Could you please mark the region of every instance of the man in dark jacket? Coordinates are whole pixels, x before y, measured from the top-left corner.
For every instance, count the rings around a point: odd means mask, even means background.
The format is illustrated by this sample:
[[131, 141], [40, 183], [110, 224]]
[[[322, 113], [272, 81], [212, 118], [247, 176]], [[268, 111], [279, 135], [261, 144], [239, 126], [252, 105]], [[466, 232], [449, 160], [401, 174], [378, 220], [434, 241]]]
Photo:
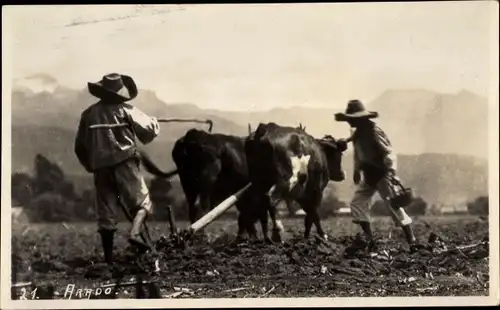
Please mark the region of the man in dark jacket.
[[403, 209], [404, 205], [398, 205], [395, 198], [403, 188], [400, 180], [396, 174], [396, 155], [387, 136], [381, 128], [371, 120], [379, 116], [377, 112], [367, 111], [362, 103], [358, 100], [350, 100], [347, 106], [346, 112], [334, 114], [337, 121], [345, 121], [355, 130], [350, 139], [354, 147], [354, 182], [358, 186], [350, 205], [355, 224], [359, 224], [368, 239], [372, 240], [373, 236], [370, 221], [370, 209], [373, 195], [378, 192], [385, 201], [395, 225], [402, 227], [408, 243], [412, 246], [416, 245], [416, 239], [411, 227], [412, 220]]
[[133, 79], [129, 76], [113, 73], [105, 76], [97, 83], [88, 82], [88, 91], [100, 100], [83, 111], [75, 141], [75, 153], [80, 163], [88, 172], [93, 173], [96, 193], [96, 201], [98, 220], [98, 230], [101, 236], [105, 260], [108, 264], [112, 264], [113, 243], [117, 219], [117, 210], [121, 209], [132, 223], [129, 239], [130, 243], [138, 246], [147, 247], [144, 241], [140, 239], [141, 228], [147, 216], [153, 212], [149, 192], [143, 177], [140, 172], [140, 163], [137, 152], [136, 137], [144, 144], [150, 143], [159, 133], [159, 125], [156, 119], [148, 116], [138, 109], [126, 102], [135, 98], [138, 93], [137, 87]]

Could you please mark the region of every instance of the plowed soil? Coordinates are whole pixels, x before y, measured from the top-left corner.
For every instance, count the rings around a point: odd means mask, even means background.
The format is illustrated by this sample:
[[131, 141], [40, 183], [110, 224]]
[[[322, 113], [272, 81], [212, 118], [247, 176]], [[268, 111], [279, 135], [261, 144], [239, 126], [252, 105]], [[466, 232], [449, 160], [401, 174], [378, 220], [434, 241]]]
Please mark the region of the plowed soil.
[[[262, 242], [235, 242], [236, 224], [234, 220], [217, 220], [205, 229], [205, 234], [187, 242], [171, 237], [167, 223], [149, 223], [159, 254], [147, 253], [141, 256], [128, 247], [126, 239], [129, 223], [121, 224], [115, 242], [116, 265], [112, 272], [103, 265], [100, 240], [95, 224], [21, 225], [13, 229], [12, 250], [13, 283], [31, 282], [24, 292], [19, 288], [13, 290], [13, 298], [77, 298], [195, 298], [264, 297], [391, 296], [472, 296], [489, 295], [489, 264], [488, 221], [483, 218], [464, 216], [415, 218], [415, 232], [425, 247], [411, 253], [399, 229], [393, 226], [389, 218], [377, 218], [373, 225], [378, 237], [377, 248], [370, 251], [349, 251], [359, 230], [348, 217], [322, 220], [330, 239], [325, 242], [313, 237], [306, 240], [302, 237], [303, 219], [283, 219], [285, 227], [284, 242], [280, 244], [266, 244]], [[124, 285], [100, 290], [96, 289], [110, 283], [138, 282], [138, 279], [150, 283], [142, 285]], [[158, 258], [160, 272], [154, 272], [154, 262]], [[186, 223], [176, 223], [182, 228]]]

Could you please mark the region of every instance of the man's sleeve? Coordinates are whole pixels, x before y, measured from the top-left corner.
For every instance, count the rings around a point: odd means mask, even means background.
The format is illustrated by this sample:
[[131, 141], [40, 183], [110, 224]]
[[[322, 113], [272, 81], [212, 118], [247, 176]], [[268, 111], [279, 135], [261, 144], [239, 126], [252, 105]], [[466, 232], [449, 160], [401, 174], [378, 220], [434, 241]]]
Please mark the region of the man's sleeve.
[[81, 117], [77, 131], [74, 147], [74, 151], [80, 163], [86, 170], [86, 171], [90, 172], [90, 168], [88, 162], [88, 154], [85, 143], [86, 141], [86, 135], [88, 129], [86, 125], [86, 114], [84, 111], [81, 116]]
[[396, 170], [397, 162], [396, 154], [394, 152], [390, 141], [385, 133], [382, 129], [377, 126], [375, 126], [375, 130], [374, 131], [375, 135], [375, 139], [383, 154], [384, 158], [384, 163], [387, 169], [391, 171], [392, 171]]
[[356, 172], [360, 172], [360, 163], [357, 152], [356, 148], [354, 148], [353, 155], [354, 170], [355, 174]]
[[150, 117], [143, 112], [137, 108], [131, 105], [125, 105], [125, 112], [129, 115], [132, 125], [134, 131], [137, 137], [141, 143], [146, 144], [150, 143], [154, 138], [158, 136], [160, 129], [159, 124], [156, 118]]

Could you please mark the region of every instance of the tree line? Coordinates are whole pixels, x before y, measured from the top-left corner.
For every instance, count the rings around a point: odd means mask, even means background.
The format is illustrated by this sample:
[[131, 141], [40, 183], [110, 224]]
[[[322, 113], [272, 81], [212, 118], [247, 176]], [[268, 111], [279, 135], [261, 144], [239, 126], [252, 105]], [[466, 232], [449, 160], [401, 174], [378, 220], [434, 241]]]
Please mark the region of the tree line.
[[[11, 196], [13, 201], [12, 206], [23, 206], [26, 214], [31, 222], [94, 221], [96, 217], [95, 206], [95, 197], [93, 189], [86, 189], [79, 193], [75, 190], [74, 183], [68, 178], [61, 167], [50, 161], [44, 155], [36, 154], [34, 161], [34, 170], [32, 175], [20, 172], [12, 173], [12, 187]], [[169, 220], [166, 206], [171, 205], [176, 219], [188, 219], [188, 208], [181, 188], [177, 181], [154, 178], [147, 182], [155, 209], [154, 220], [160, 221]], [[348, 207], [348, 205], [339, 199], [335, 193], [335, 188], [331, 187], [327, 191], [320, 206], [319, 213], [322, 218], [334, 216], [339, 208]], [[482, 196], [468, 203], [467, 207], [470, 214], [479, 215], [487, 215], [489, 206], [487, 196]], [[410, 206], [405, 209], [411, 215], [424, 215], [428, 213], [428, 204], [423, 198], [417, 197]], [[382, 201], [376, 201], [371, 210], [372, 215], [387, 216], [387, 210]], [[295, 202], [291, 208], [296, 210], [300, 208]], [[121, 212], [117, 212], [121, 220], [126, 220]], [[227, 216], [235, 216], [235, 212], [228, 212]]]

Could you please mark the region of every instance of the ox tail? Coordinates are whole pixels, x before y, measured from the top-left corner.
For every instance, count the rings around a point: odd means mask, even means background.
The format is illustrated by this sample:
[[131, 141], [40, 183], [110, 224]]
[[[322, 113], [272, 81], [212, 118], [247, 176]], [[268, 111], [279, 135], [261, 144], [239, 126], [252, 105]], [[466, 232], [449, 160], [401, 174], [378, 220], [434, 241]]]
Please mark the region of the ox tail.
[[162, 171], [153, 161], [149, 155], [143, 151], [139, 151], [141, 161], [145, 169], [150, 173], [158, 177], [164, 178], [168, 178], [172, 177], [178, 173], [177, 169], [167, 172]]

